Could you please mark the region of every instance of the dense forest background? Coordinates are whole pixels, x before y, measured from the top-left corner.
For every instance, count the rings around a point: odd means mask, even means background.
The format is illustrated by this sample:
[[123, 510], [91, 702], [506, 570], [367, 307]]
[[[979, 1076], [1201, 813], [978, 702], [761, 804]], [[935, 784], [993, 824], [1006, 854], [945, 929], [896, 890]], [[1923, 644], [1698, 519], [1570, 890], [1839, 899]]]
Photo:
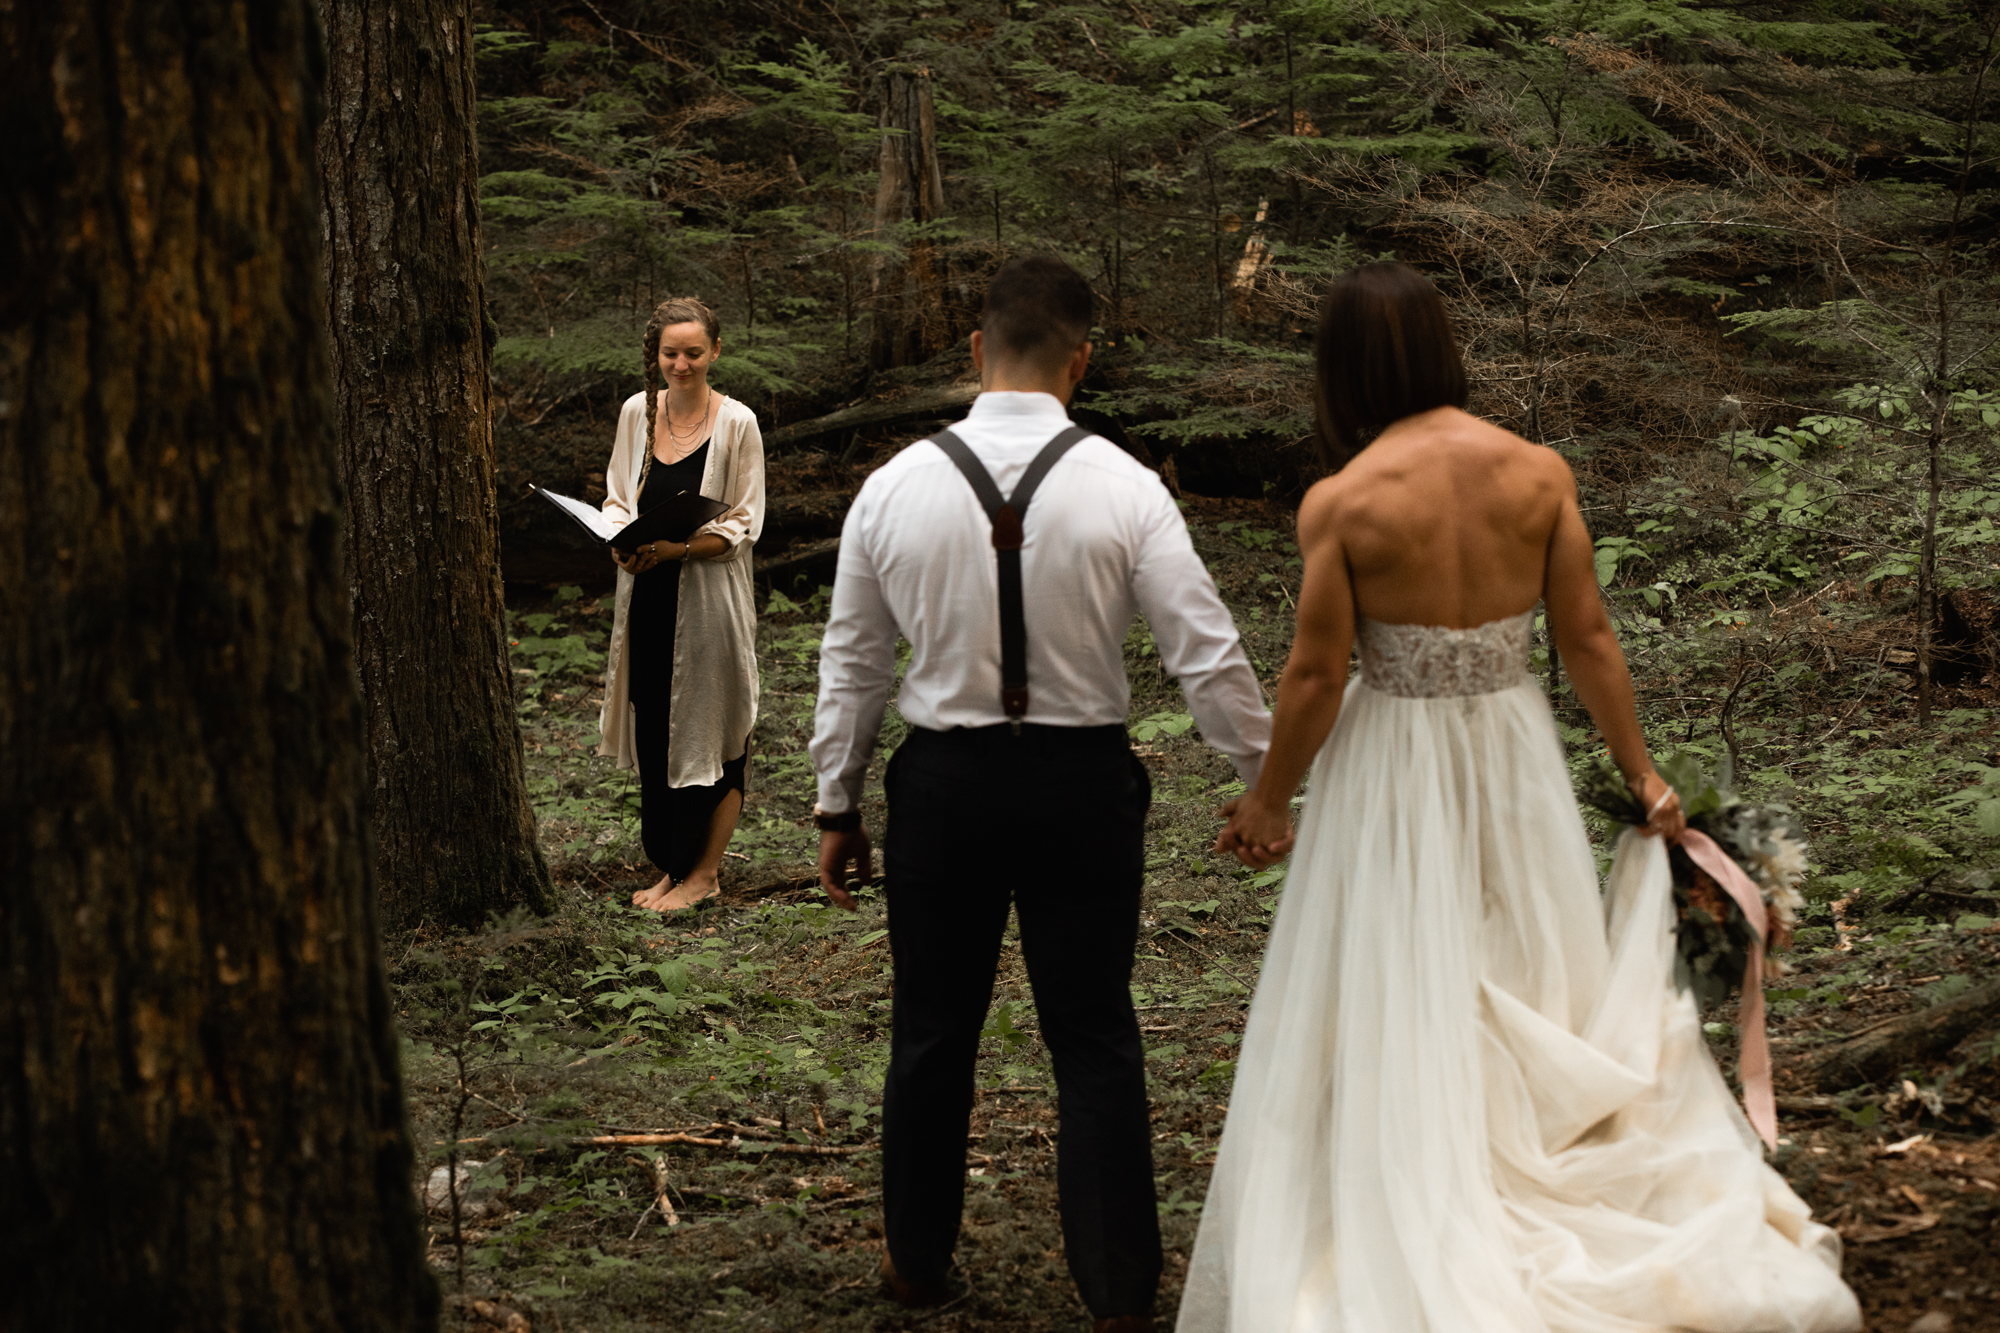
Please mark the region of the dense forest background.
[[[1081, 405], [1134, 452], [1198, 494], [1295, 497], [1314, 474], [1306, 371], [1316, 294], [1329, 274], [1361, 258], [1392, 253], [1424, 267], [1452, 299], [1475, 371], [1475, 409], [1573, 459], [1622, 568], [1706, 546], [1717, 458], [1770, 457], [1781, 524], [1741, 574], [1789, 581], [1785, 544], [1842, 510], [1840, 571], [1877, 579], [1915, 565], [1927, 479], [1920, 437], [1942, 420], [1950, 581], [1976, 581], [1984, 494], [1964, 494], [1998, 405], [1977, 369], [1994, 329], [1990, 269], [1992, 15], [1963, 5], [1597, 3], [1220, 6], [548, 4], [482, 5], [480, 131], [508, 483], [597, 470], [609, 414], [637, 382], [636, 342], [646, 311], [667, 293], [697, 293], [723, 311], [729, 343], [717, 382], [757, 408], [781, 453], [797, 426], [839, 407], [958, 377], [984, 276], [1013, 252], [1052, 249], [1087, 273], [1102, 299], [1097, 370]], [[801, 439], [851, 463], [921, 427], [922, 421]], [[899, 189], [899, 160], [913, 156], [924, 188]], [[512, 514], [519, 557], [539, 515]], [[766, 558], [802, 536], [780, 519]], [[916, 82], [927, 100], [921, 118], [899, 113]]]
[[[1650, 741], [1800, 811], [1813, 839], [1813, 874], [1792, 977], [1770, 988], [1785, 1138], [1773, 1160], [1849, 1245], [1848, 1269], [1877, 1328], [2000, 1330], [1990, 1259], [2000, 1218], [2000, 894], [2000, 485], [2000, 283], [1995, 263], [2000, 7], [1956, 2], [1353, 4], [653, 3], [648, 0], [492, 0], [478, 5], [479, 137], [504, 555], [529, 788], [562, 903], [550, 919], [506, 918], [484, 934], [389, 941], [435, 1248], [468, 1326], [661, 1327], [901, 1328], [912, 1321], [869, 1295], [878, 1232], [872, 1159], [889, 991], [879, 896], [855, 919], [828, 912], [811, 881], [809, 736], [818, 638], [841, 515], [868, 471], [971, 400], [967, 333], [987, 274], [1011, 254], [1051, 250], [1075, 263], [1099, 293], [1098, 350], [1075, 412], [1163, 475], [1270, 684], [1288, 650], [1297, 577], [1290, 510], [1325, 467], [1312, 446], [1309, 374], [1317, 292], [1354, 261], [1393, 254], [1431, 274], [1453, 307], [1474, 375], [1474, 410], [1564, 454], [1579, 474], [1605, 594], [1634, 667]], [[593, 755], [610, 572], [524, 484], [598, 497], [617, 407], [639, 387], [639, 332], [656, 300], [699, 294], [725, 321], [717, 384], [759, 412], [773, 487], [759, 567], [764, 704], [748, 801], [718, 907], [660, 922], [618, 908], [644, 878], [632, 784]], [[1133, 982], [1148, 1042], [1172, 1307], [1282, 873], [1251, 874], [1206, 853], [1231, 776], [1201, 745], [1140, 624], [1128, 644], [1136, 739], [1156, 777], [1141, 967]], [[1008, 955], [982, 1053], [961, 1300], [931, 1327], [1038, 1330], [1078, 1324], [1052, 1214], [1052, 1095], [1017, 956]], [[1536, 654], [1579, 765], [1596, 745], [1547, 649]], [[1706, 1015], [1725, 1071], [1734, 1059], [1734, 1009]]]

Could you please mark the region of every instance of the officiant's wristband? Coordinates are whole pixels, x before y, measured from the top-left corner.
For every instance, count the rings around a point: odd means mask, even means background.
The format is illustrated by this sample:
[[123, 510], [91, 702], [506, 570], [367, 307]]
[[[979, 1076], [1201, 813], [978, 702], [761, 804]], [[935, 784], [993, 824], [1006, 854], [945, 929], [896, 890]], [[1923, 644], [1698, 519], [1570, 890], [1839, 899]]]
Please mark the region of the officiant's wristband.
[[846, 833], [859, 830], [862, 825], [861, 815], [858, 809], [836, 813], [826, 813], [815, 807], [814, 812], [815, 827], [824, 832]]

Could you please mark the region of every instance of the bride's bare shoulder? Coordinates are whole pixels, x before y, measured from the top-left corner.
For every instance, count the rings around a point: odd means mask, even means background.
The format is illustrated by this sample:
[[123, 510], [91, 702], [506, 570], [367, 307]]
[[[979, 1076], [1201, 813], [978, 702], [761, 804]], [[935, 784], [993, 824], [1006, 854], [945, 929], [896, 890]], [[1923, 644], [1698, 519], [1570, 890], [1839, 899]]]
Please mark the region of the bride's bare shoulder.
[[1314, 484], [1302, 499], [1298, 520], [1301, 542], [1330, 537], [1365, 543], [1368, 534], [1430, 521], [1440, 505], [1468, 502], [1445, 500], [1438, 484], [1440, 470], [1455, 477], [1457, 491], [1476, 507], [1493, 507], [1531, 522], [1552, 521], [1562, 499], [1576, 493], [1570, 468], [1558, 452], [1457, 409], [1442, 409], [1391, 428], [1338, 472]]
[[1298, 532], [1302, 543], [1310, 543], [1337, 530], [1345, 511], [1351, 511], [1357, 498], [1367, 489], [1365, 476], [1351, 462], [1348, 467], [1313, 484], [1301, 499], [1297, 521]]
[[1511, 480], [1533, 490], [1552, 488], [1565, 491], [1573, 487], [1573, 478], [1568, 465], [1559, 452], [1547, 446], [1536, 444], [1509, 430], [1464, 413], [1458, 413], [1452, 434], [1454, 443], [1477, 467], [1494, 475], [1496, 481]]

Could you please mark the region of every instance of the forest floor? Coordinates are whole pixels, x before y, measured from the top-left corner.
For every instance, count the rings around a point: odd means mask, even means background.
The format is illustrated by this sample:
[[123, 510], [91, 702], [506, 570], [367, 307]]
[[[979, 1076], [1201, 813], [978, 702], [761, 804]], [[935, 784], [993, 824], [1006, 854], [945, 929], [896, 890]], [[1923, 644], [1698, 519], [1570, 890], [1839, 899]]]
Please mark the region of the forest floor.
[[[823, 598], [773, 599], [760, 627], [765, 688], [747, 804], [718, 902], [666, 919], [626, 905], [652, 874], [638, 862], [635, 787], [593, 754], [609, 599], [564, 592], [517, 597], [513, 625], [532, 787], [563, 905], [550, 919], [500, 921], [486, 935], [391, 940], [392, 980], [408, 1039], [404, 1066], [449, 1327], [604, 1333], [625, 1329], [1072, 1330], [1089, 1326], [1063, 1263], [1055, 1194], [1053, 1086], [1018, 953], [1009, 942], [981, 1050], [959, 1261], [963, 1293], [943, 1310], [908, 1313], [879, 1296], [880, 1205], [877, 1145], [891, 982], [879, 891], [854, 916], [832, 910], [814, 884], [809, 739]], [[1883, 673], [1828, 671], [1817, 695], [1771, 704], [1761, 726], [1738, 723], [1746, 790], [1792, 801], [1816, 839], [1812, 905], [1787, 979], [1770, 992], [1785, 1104], [1775, 1165], [1847, 1243], [1846, 1269], [1875, 1330], [2000, 1333], [2000, 1039], [1990, 1027], [1890, 1083], [1811, 1097], [1785, 1085], [1785, 1060], [1885, 1016], [1941, 1003], [1995, 973], [2000, 944], [1982, 861], [1943, 835], [1999, 743], [2000, 707], [1975, 689], [1947, 699], [1940, 727], [1918, 729], [1909, 701]], [[1156, 783], [1135, 997], [1148, 1047], [1158, 1193], [1168, 1260], [1158, 1311], [1171, 1322], [1224, 1116], [1234, 1056], [1283, 878], [1248, 872], [1209, 853], [1218, 804], [1237, 788], [1226, 762], [1201, 745], [1140, 624], [1129, 643], [1135, 741]], [[1189, 501], [1189, 520], [1268, 685], [1285, 660], [1298, 574], [1283, 515], [1255, 501]], [[1675, 655], [1671, 634], [1627, 633], [1651, 734], [1662, 748], [1718, 754], [1715, 720], [1684, 701], [1721, 698], [1731, 681]], [[1835, 587], [1819, 606], [1835, 646], [1883, 617], [1856, 589]], [[1725, 1071], [1734, 1056], [1729, 1014], [1707, 1016]], [[456, 1217], [444, 1181], [456, 1140], [465, 1183]], [[881, 826], [878, 756], [865, 811]], [[1573, 755], [1588, 751], [1588, 732], [1565, 727]], [[1838, 931], [1828, 903], [1844, 896], [1847, 929]], [[899, 738], [893, 710], [881, 753]]]

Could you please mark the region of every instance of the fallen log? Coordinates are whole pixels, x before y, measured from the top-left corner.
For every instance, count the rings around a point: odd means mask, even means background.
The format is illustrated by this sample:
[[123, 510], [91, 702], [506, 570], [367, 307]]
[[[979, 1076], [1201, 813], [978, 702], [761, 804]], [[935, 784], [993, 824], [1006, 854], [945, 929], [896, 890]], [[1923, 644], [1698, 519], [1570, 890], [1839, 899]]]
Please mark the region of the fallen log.
[[976, 382], [922, 390], [896, 399], [871, 401], [854, 405], [823, 416], [775, 429], [762, 438], [767, 452], [833, 433], [919, 417], [952, 415], [976, 399], [981, 389]]
[[804, 545], [772, 560], [757, 559], [754, 566], [754, 579], [781, 589], [796, 578], [818, 571], [824, 576], [823, 581], [830, 583], [837, 563], [840, 539], [836, 537]]
[[1910, 1066], [1943, 1056], [1965, 1039], [1989, 1024], [2000, 1023], [2000, 979], [1995, 979], [1932, 1007], [1888, 1018], [1866, 1026], [1841, 1040], [1786, 1060], [1785, 1066], [1798, 1074], [1800, 1083], [1816, 1092], [1828, 1093], [1893, 1078]]

